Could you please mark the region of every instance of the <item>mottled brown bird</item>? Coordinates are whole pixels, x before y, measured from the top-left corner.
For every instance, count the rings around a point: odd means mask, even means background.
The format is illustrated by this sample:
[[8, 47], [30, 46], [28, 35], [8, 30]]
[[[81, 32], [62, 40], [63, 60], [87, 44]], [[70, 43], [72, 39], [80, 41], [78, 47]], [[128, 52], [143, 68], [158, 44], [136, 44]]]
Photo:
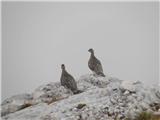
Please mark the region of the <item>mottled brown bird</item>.
[[60, 80], [61, 81], [61, 85], [69, 89], [75, 94], [79, 92], [77, 88], [77, 85], [75, 79], [71, 76], [73, 75], [71, 75], [66, 71], [65, 66], [63, 63], [61, 66], [62, 72]]
[[88, 62], [88, 66], [92, 72], [93, 71], [96, 75], [99, 75], [105, 77], [105, 75], [104, 75], [102, 66], [100, 60], [97, 59], [94, 54], [94, 50], [91, 48], [92, 49], [87, 50], [91, 53], [90, 58]]

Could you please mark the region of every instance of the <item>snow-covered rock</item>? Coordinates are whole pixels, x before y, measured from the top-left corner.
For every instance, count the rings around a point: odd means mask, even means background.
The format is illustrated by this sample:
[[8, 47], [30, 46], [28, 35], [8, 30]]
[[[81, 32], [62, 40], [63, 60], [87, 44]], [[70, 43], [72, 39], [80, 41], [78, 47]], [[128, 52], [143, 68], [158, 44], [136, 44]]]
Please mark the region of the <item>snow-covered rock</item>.
[[7, 115], [7, 114], [15, 112], [24, 108], [30, 106], [30, 104], [33, 98], [32, 95], [28, 94], [19, 94], [21, 95], [16, 95], [10, 98], [9, 98], [2, 102], [1, 113], [2, 116]]
[[129, 81], [126, 80], [122, 81], [122, 82], [120, 86], [121, 90], [125, 91], [123, 92], [127, 91], [131, 92], [135, 92], [139, 90], [139, 86], [140, 88], [142, 84], [140, 83], [142, 82], [136, 81]]
[[49, 106], [45, 103], [39, 103], [39, 104], [28, 107], [20, 111], [16, 112], [12, 114], [8, 114], [10, 115], [4, 117], [5, 120], [10, 120], [8, 119], [15, 120], [40, 120], [41, 115], [40, 117], [40, 115], [44, 113], [44, 111], [46, 111], [48, 107]]
[[46, 85], [43, 85], [39, 87], [32, 93], [33, 99], [32, 103], [34, 104], [42, 102], [48, 103], [48, 104], [55, 101], [66, 98], [74, 94], [71, 91], [60, 85], [60, 83], [50, 83]]
[[[50, 83], [46, 85], [43, 85], [37, 88], [32, 94], [32, 102], [31, 106], [30, 106], [18, 111], [14, 111], [14, 113], [8, 113], [3, 116], [3, 120], [98, 120], [113, 120], [117, 118], [124, 120], [128, 116], [135, 118], [137, 113], [145, 110], [152, 111], [158, 111], [160, 103], [160, 99], [159, 94], [160, 93], [159, 88], [154, 87], [154, 88], [147, 87], [140, 82], [133, 82], [120, 80], [116, 78], [110, 77], [100, 77], [92, 75], [84, 75], [77, 81], [77, 85], [79, 90], [84, 91], [81, 93], [73, 95], [71, 91], [63, 87], [58, 83]], [[2, 105], [2, 112], [3, 110], [3, 103]], [[10, 100], [11, 98], [7, 99]]]

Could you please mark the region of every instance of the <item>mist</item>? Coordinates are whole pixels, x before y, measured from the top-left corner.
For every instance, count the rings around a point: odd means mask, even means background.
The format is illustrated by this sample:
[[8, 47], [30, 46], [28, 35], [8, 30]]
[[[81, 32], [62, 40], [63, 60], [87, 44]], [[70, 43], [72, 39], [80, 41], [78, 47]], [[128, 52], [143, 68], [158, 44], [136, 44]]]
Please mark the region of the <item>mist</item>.
[[158, 84], [158, 31], [158, 23], [159, 19], [158, 6], [158, 2], [99, 2], [40, 2], [2, 2], [2, 100], [13, 95], [23, 93], [29, 93], [39, 86], [51, 82], [56, 82], [60, 81], [61, 69], [61, 64], [65, 64], [67, 71], [77, 79], [82, 75], [92, 73], [87, 66], [90, 54], [88, 52], [88, 48], [94, 48], [96, 57], [101, 60], [105, 75], [114, 76], [123, 80], [138, 80], [143, 82], [148, 85], [154, 84]]

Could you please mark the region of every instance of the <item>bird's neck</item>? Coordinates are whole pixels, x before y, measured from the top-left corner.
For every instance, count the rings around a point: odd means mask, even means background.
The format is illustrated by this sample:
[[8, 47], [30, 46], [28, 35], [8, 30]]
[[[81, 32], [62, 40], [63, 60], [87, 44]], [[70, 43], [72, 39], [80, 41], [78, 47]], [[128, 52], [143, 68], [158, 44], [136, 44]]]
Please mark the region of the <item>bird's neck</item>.
[[62, 69], [62, 74], [64, 74], [68, 72], [64, 69]]
[[91, 57], [94, 57], [94, 52], [92, 52], [91, 55]]

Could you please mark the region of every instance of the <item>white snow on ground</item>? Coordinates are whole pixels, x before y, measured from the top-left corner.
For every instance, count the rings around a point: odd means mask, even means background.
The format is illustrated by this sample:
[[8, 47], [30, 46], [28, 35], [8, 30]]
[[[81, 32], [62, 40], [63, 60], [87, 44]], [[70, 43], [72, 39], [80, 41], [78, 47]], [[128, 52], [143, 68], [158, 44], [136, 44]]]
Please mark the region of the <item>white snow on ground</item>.
[[[116, 78], [110, 77], [99, 77], [92, 75], [83, 75], [77, 82], [78, 89], [84, 91], [79, 94], [73, 95], [71, 91], [61, 86], [60, 83], [50, 83], [46, 85], [43, 85], [38, 88], [31, 94], [32, 100], [22, 97], [24, 102], [28, 105], [26, 108], [18, 107], [22, 105], [17, 104], [18, 100], [21, 95], [16, 97], [12, 97], [3, 102], [2, 106], [2, 110], [4, 114], [3, 116], [3, 120], [107, 120], [113, 120], [117, 118], [123, 119], [128, 116], [134, 118], [137, 113], [145, 110], [150, 111], [156, 111], [154, 105], [160, 105], [160, 89], [155, 87], [145, 87], [141, 82], [135, 81], [126, 81], [120, 80]], [[13, 111], [13, 107], [9, 107], [12, 106], [17, 109]], [[10, 100], [10, 102], [6, 102]]]

